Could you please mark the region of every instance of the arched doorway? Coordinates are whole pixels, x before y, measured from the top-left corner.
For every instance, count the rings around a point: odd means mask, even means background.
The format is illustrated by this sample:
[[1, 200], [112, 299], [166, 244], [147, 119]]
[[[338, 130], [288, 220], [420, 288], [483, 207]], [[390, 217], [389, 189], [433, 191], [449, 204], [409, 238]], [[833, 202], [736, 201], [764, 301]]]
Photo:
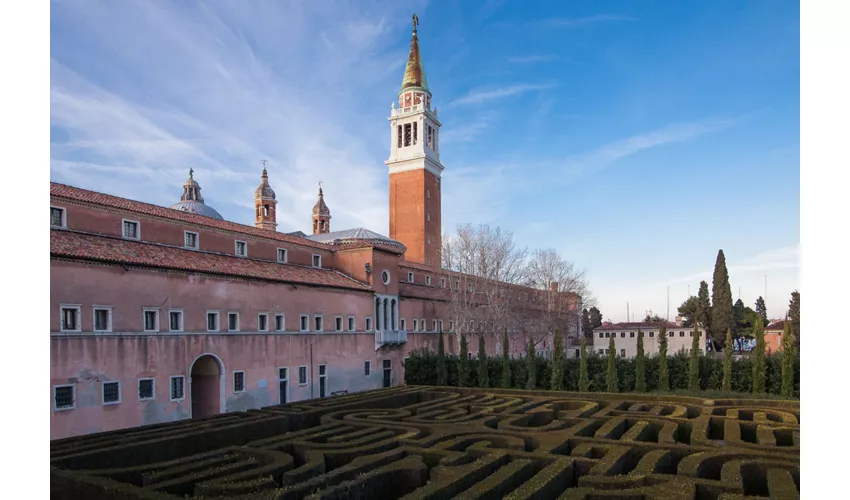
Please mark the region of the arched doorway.
[[223, 412], [223, 407], [224, 371], [221, 360], [217, 356], [205, 353], [194, 361], [190, 373], [190, 390], [192, 413], [192, 418], [202, 418], [218, 414]]

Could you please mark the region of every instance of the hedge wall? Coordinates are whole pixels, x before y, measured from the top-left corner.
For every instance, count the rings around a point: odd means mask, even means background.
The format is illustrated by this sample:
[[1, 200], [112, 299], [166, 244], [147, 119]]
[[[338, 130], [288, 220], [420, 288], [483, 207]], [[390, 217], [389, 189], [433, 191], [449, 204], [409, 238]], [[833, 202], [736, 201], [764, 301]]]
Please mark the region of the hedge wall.
[[[437, 385], [437, 354], [427, 351], [413, 351], [405, 363], [405, 383], [409, 385]], [[718, 391], [722, 389], [723, 372], [722, 357], [700, 356], [700, 390]], [[668, 356], [668, 371], [671, 391], [688, 389], [689, 356], [679, 352]], [[732, 360], [732, 392], [752, 393], [752, 361], [748, 356]], [[605, 377], [607, 366], [607, 358], [594, 353], [587, 356], [587, 366], [590, 392], [605, 392], [606, 386]], [[781, 394], [781, 354], [765, 357], [765, 393], [777, 395]], [[632, 392], [635, 388], [635, 358], [618, 358], [616, 360], [620, 392]], [[511, 388], [524, 389], [526, 385], [528, 374], [527, 360], [523, 358], [510, 359]], [[578, 391], [579, 373], [579, 358], [564, 359], [564, 381], [563, 386], [565, 391]], [[536, 389], [547, 390], [551, 388], [551, 360], [537, 358], [536, 363]], [[646, 388], [649, 392], [658, 390], [658, 378], [659, 356], [647, 356], [645, 362]], [[489, 357], [488, 362], [488, 376], [491, 386], [496, 387], [502, 379], [502, 357]], [[445, 355], [448, 374], [448, 386], [458, 386], [458, 355]], [[794, 360], [794, 397], [799, 399], [800, 360], [798, 355]], [[470, 370], [466, 386], [478, 387], [478, 370]]]

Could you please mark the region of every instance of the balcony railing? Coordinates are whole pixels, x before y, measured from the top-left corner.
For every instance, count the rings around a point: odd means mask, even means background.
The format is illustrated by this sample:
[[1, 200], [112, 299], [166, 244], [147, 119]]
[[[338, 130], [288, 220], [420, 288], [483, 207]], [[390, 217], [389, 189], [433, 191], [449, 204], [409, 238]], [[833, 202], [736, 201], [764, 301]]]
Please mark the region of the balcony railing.
[[375, 332], [375, 349], [377, 350], [381, 347], [389, 345], [400, 345], [407, 342], [407, 330], [379, 330]]

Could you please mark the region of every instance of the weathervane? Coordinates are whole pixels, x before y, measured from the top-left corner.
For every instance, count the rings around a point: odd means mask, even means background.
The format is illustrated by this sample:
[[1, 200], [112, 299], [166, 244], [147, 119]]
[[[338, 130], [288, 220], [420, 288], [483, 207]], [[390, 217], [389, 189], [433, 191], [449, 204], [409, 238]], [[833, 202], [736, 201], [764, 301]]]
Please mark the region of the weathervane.
[[263, 164], [264, 168], [266, 167], [267, 161], [268, 160], [264, 159], [260, 162]]
[[413, 32], [416, 33], [417, 31], [417, 27], [419, 23], [419, 19], [417, 14], [414, 13], [412, 18], [413, 24]]

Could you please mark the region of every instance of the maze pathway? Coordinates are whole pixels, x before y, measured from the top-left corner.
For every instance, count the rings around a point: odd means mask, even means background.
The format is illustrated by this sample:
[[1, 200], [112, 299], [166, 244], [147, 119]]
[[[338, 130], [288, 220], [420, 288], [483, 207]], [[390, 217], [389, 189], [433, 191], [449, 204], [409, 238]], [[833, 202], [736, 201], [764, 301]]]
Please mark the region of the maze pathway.
[[799, 498], [799, 403], [783, 401], [731, 400], [533, 391], [412, 386], [395, 388], [221, 415], [214, 417], [57, 440], [51, 443], [51, 489], [53, 498], [119, 499], [350, 499], [553, 499], [590, 500]]

